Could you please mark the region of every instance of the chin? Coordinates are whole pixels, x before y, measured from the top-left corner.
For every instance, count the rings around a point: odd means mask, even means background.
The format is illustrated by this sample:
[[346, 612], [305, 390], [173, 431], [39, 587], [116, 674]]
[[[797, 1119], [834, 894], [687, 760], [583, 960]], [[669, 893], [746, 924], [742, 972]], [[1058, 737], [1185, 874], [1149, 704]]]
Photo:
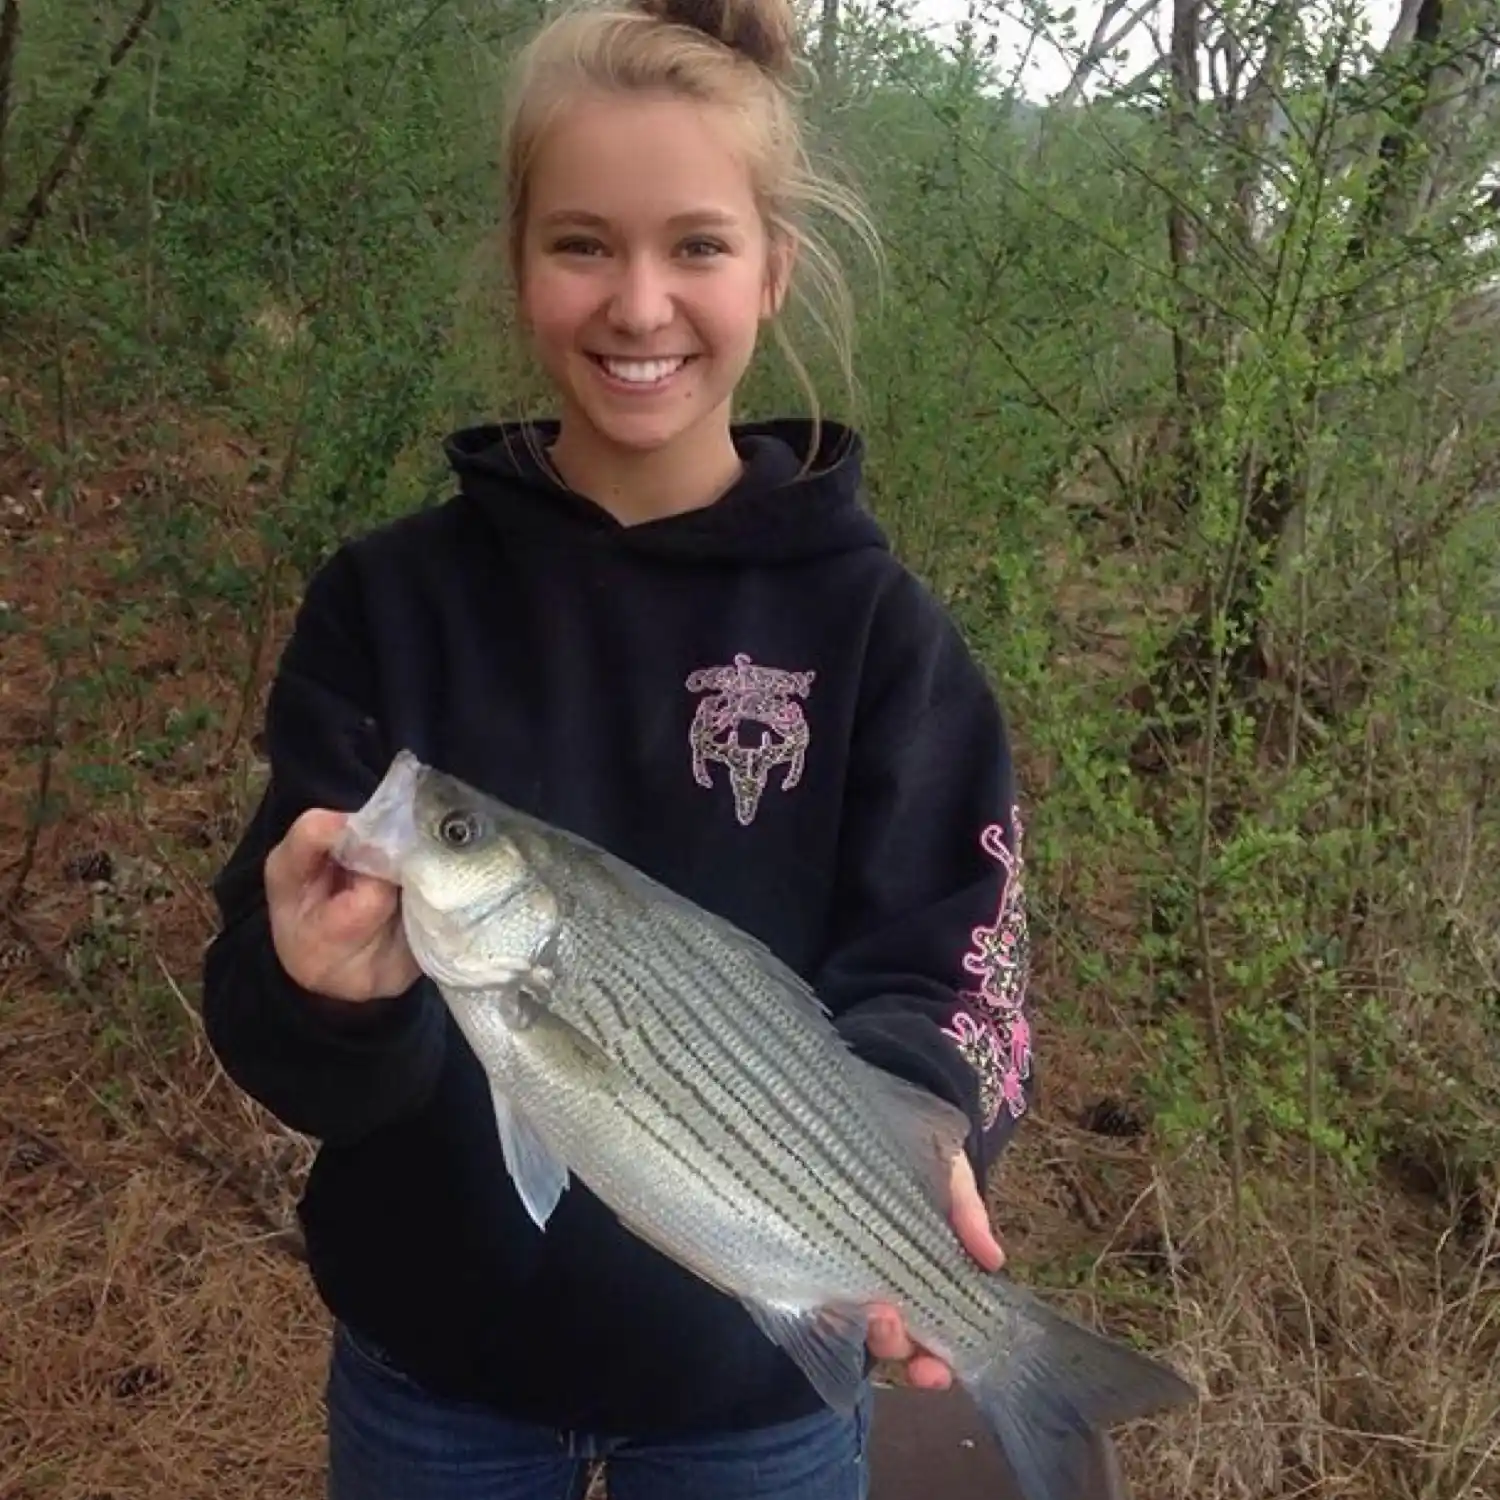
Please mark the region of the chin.
[[598, 439], [614, 449], [640, 454], [655, 452], [672, 445], [692, 429], [694, 421], [637, 419], [628, 421], [612, 420], [590, 414], [588, 424]]

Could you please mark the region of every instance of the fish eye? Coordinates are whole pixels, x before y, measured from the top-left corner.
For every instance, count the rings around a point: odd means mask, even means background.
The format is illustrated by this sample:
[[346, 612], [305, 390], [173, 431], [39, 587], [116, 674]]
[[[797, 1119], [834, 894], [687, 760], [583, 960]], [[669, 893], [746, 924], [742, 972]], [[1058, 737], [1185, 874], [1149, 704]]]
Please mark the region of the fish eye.
[[463, 848], [475, 842], [482, 832], [479, 819], [471, 812], [453, 811], [444, 815], [438, 823], [437, 830], [439, 839], [450, 848]]

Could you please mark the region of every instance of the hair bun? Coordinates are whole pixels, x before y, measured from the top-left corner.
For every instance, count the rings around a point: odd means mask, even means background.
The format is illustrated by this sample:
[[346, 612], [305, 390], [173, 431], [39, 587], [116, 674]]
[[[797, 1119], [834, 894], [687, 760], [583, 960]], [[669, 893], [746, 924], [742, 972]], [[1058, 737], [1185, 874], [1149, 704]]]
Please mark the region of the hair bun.
[[637, 0], [641, 10], [666, 22], [698, 30], [726, 45], [776, 77], [789, 77], [795, 68], [797, 47], [796, 21], [790, 0]]

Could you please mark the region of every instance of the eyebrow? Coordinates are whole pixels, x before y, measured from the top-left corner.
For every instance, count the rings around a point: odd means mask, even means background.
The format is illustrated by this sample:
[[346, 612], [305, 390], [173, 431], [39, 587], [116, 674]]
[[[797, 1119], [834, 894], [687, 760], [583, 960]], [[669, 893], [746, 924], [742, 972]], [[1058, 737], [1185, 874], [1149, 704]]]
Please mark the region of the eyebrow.
[[[705, 227], [734, 228], [741, 222], [735, 215], [716, 209], [706, 208], [673, 215], [668, 221], [668, 227], [675, 229]], [[540, 223], [545, 227], [572, 225], [603, 229], [610, 228], [610, 223], [605, 217], [588, 211], [575, 209], [559, 209], [542, 216]]]

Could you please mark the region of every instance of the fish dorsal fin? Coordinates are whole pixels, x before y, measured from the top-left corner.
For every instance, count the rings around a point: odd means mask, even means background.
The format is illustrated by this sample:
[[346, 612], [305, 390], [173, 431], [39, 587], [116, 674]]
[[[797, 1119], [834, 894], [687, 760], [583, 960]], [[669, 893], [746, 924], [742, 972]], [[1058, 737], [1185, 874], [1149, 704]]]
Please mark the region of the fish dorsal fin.
[[954, 1158], [965, 1147], [971, 1124], [962, 1111], [933, 1092], [861, 1059], [856, 1065], [862, 1069], [878, 1108], [898, 1146], [912, 1163], [932, 1203], [945, 1218], [951, 1208], [951, 1180]]
[[832, 1307], [807, 1309], [789, 1308], [746, 1298], [743, 1302], [757, 1326], [795, 1362], [824, 1401], [835, 1410], [846, 1415], [853, 1411], [865, 1377], [867, 1356], [867, 1318], [863, 1310]]

